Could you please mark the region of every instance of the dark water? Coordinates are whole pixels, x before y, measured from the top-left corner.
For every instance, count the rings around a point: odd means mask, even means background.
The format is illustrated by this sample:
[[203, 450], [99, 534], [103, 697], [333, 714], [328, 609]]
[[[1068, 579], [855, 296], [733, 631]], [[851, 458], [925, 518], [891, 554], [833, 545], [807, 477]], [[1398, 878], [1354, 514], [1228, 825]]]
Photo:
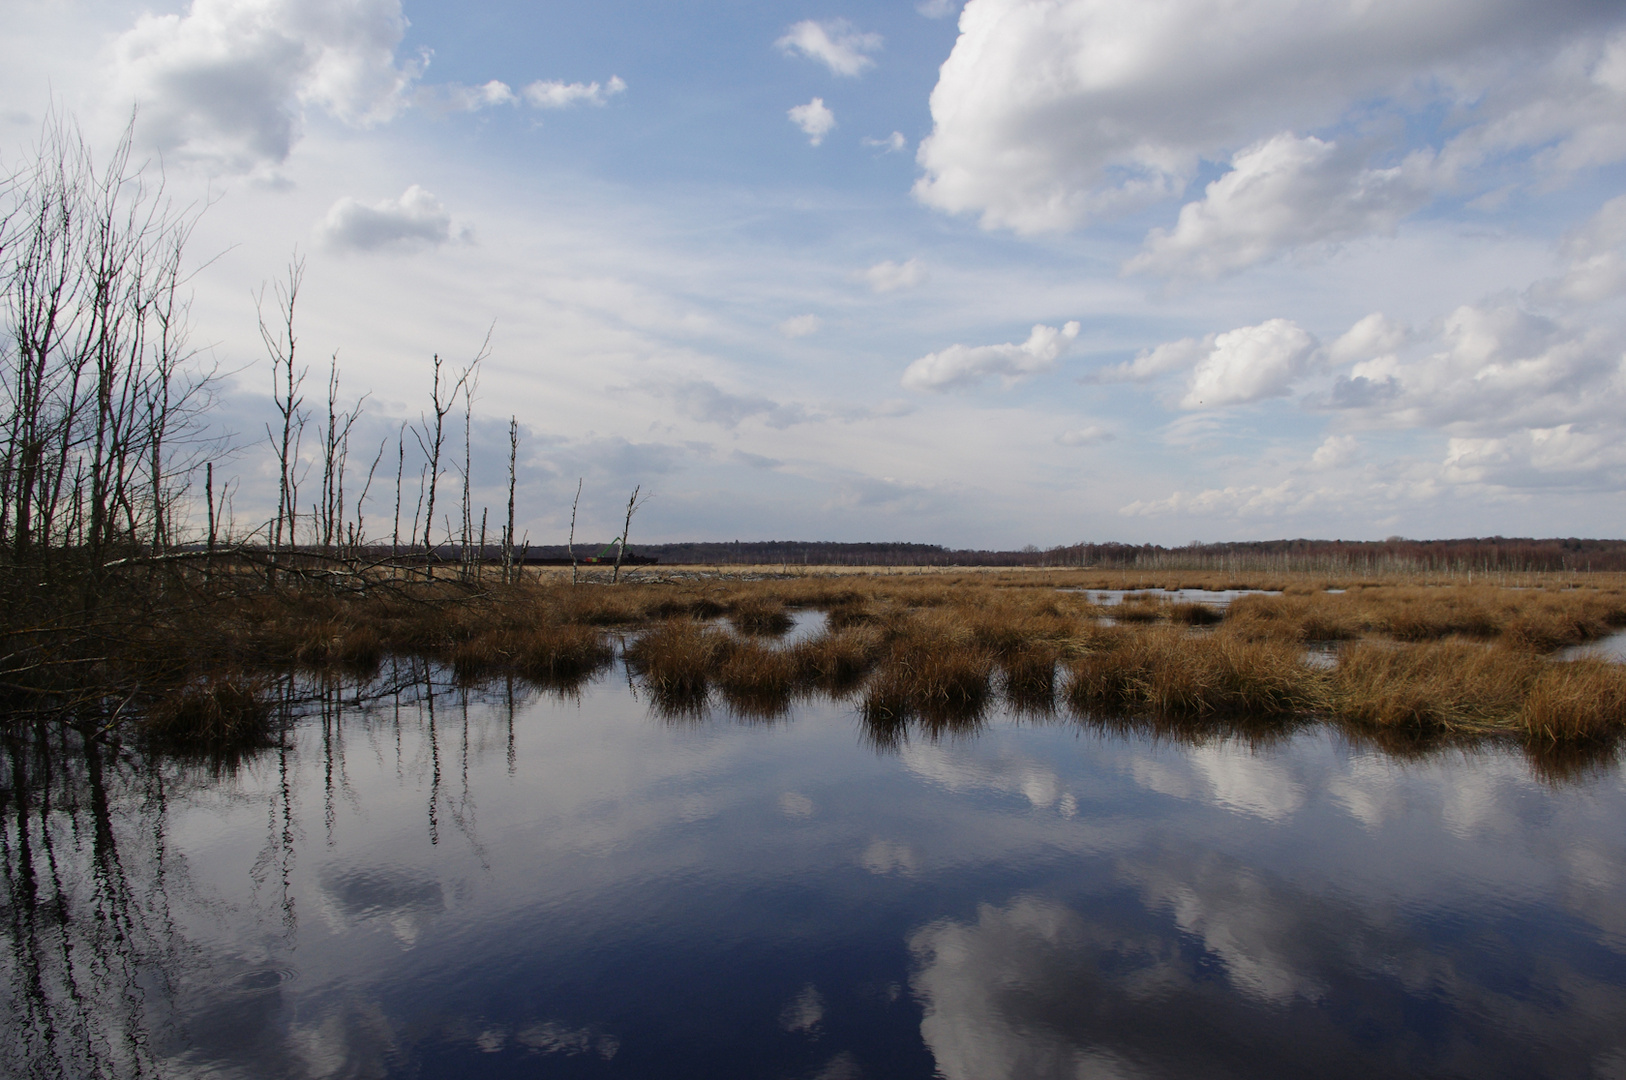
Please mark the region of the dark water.
[[276, 748], [232, 769], [147, 764], [129, 750], [7, 745], [0, 1075], [217, 1077], [1121, 1077], [1626, 1077], [1626, 784], [1611, 765], [1554, 784], [1514, 751], [1449, 752], [1407, 762], [1314, 728], [1273, 739], [1188, 739], [994, 715], [978, 730], [878, 745], [847, 703], [811, 700], [773, 724], [653, 716], [619, 669], [573, 698], [495, 687], [472, 696], [447, 686], [305, 717]]

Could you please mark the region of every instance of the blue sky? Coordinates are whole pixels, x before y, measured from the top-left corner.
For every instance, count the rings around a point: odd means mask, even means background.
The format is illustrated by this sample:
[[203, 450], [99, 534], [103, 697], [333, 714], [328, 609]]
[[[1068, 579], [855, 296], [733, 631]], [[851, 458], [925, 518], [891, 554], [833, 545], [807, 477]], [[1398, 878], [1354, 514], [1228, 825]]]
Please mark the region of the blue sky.
[[432, 353], [465, 359], [495, 326], [477, 397], [480, 500], [499, 505], [508, 415], [524, 425], [521, 514], [534, 538], [556, 539], [581, 476], [586, 533], [608, 532], [634, 483], [656, 494], [638, 518], [644, 538], [902, 539], [975, 546], [1311, 536], [1621, 535], [1626, 479], [1626, 15], [1617, 4], [1563, 0], [971, 0], [967, 3], [430, 3], [413, 0], [197, 0], [164, 4], [12, 0], [0, 53], [0, 153], [21, 162], [53, 100], [104, 147], [137, 105], [136, 140], [178, 199], [209, 201], [197, 234], [196, 339], [233, 379], [213, 420], [239, 434], [240, 516], [253, 518], [269, 471], [257, 445], [267, 381], [251, 296], [298, 251], [308, 260], [300, 340], [313, 363], [338, 351], [347, 388], [371, 390], [364, 431], [377, 438], [423, 410]]

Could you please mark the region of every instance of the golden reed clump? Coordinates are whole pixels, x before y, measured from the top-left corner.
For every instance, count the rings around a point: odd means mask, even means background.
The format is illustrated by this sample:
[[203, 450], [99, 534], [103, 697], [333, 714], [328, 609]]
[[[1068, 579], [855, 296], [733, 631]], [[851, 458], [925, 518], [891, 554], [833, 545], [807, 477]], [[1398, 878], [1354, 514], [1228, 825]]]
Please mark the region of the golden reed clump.
[[1078, 712], [1090, 714], [1106, 711], [1147, 712], [1168, 717], [1197, 717], [1242, 714], [1280, 716], [1309, 708], [1316, 702], [1316, 674], [1306, 665], [1298, 649], [1287, 644], [1216, 634], [1192, 636], [1172, 628], [1158, 628], [1108, 639], [1103, 647], [1087, 650], [1072, 663], [1063, 694]]

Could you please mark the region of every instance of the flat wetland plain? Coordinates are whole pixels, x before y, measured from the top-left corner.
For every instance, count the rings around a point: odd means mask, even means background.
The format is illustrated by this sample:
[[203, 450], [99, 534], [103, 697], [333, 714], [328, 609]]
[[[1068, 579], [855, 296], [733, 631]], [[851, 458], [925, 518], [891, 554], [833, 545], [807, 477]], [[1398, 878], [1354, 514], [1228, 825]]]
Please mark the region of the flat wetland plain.
[[1626, 1069], [1626, 874], [1623, 664], [1606, 659], [1626, 621], [1626, 578], [1604, 574], [1370, 579], [1289, 574], [648, 566], [623, 575], [548, 569], [505, 585], [491, 568], [329, 578], [220, 561], [70, 608], [92, 614], [54, 623], [10, 607], [8, 719], [0, 737], [0, 1075], [51, 1077], [947, 1077], [1601, 1077]]
[[[172, 626], [155, 619], [146, 648], [162, 653], [165, 638], [189, 637], [185, 663], [171, 672], [172, 692], [153, 699], [148, 726], [171, 739], [208, 741], [229, 728], [235, 711], [253, 713], [260, 676], [286, 666], [368, 672], [392, 654], [441, 662], [465, 683], [514, 676], [557, 688], [578, 685], [621, 655], [659, 710], [697, 716], [716, 706], [747, 717], [772, 718], [810, 694], [850, 698], [878, 739], [908, 727], [970, 725], [996, 704], [1093, 723], [1137, 723], [1195, 730], [1324, 722], [1408, 752], [1484, 737], [1519, 740], [1539, 757], [1609, 758], [1626, 728], [1626, 667], [1574, 649], [1626, 629], [1626, 575], [1562, 573], [1344, 578], [1320, 574], [874, 568], [640, 566], [611, 586], [604, 570], [534, 569], [514, 585], [390, 579], [361, 594], [245, 589], [188, 609]], [[797, 613], [822, 612], [816, 631], [780, 640]]]

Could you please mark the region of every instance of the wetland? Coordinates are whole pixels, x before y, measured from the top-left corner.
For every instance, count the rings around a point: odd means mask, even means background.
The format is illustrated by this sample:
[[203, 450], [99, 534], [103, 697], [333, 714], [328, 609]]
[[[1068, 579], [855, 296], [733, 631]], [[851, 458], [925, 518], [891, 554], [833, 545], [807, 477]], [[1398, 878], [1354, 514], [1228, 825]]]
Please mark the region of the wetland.
[[[1029, 574], [695, 577], [615, 586], [538, 583], [480, 594], [445, 584], [364, 599], [246, 590], [215, 626], [115, 725], [81, 696], [77, 722], [18, 712], [4, 730], [3, 1071], [20, 1076], [330, 1077], [587, 1076], [1614, 1076], [1626, 1067], [1626, 846], [1610, 660], [1558, 651], [1607, 643], [1621, 619], [1615, 581], [1548, 581], [1529, 587], [1237, 580], [1219, 618], [1193, 617], [1160, 585]], [[1583, 719], [1545, 730], [1528, 722], [1543, 693]], [[155, 637], [132, 652], [126, 670], [154, 672]]]

